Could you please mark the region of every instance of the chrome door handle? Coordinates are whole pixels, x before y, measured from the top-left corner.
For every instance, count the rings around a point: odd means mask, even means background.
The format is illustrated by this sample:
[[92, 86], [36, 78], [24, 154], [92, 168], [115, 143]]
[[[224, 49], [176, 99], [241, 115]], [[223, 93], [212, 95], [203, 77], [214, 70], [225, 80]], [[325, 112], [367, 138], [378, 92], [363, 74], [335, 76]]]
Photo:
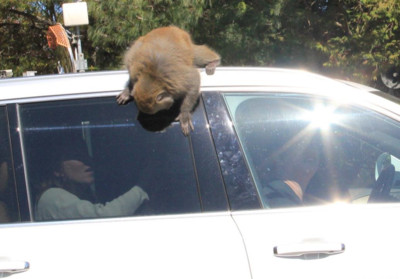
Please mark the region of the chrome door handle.
[[13, 274], [28, 271], [30, 266], [29, 262], [21, 261], [20, 261], [0, 260], [0, 273], [6, 273], [10, 275]]
[[313, 242], [306, 241], [301, 243], [287, 245], [283, 245], [275, 246], [273, 250], [275, 257], [291, 258], [295, 258], [314, 259], [321, 258], [332, 255], [343, 253], [345, 250], [345, 244], [341, 243]]

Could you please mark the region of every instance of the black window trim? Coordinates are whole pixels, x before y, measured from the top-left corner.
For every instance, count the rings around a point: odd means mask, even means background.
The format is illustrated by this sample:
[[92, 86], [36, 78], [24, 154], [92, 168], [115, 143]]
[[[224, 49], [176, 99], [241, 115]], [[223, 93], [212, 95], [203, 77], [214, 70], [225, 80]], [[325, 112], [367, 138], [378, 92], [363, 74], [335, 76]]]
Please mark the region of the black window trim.
[[[243, 155], [243, 151], [233, 125], [222, 95], [224, 92], [214, 91], [216, 92], [209, 91], [202, 94], [206, 112], [212, 136], [219, 160], [222, 172], [226, 190], [230, 204], [231, 210], [245, 210], [258, 209], [262, 208], [262, 204], [252, 176], [246, 161]], [[237, 156], [232, 156], [233, 153]], [[230, 166], [230, 168], [225, 167]]]
[[196, 176], [199, 187], [199, 195], [201, 200], [202, 212], [225, 211], [230, 209], [225, 185], [223, 179], [217, 154], [209, 126], [209, 122], [207, 118], [205, 106], [202, 98], [200, 98], [198, 107], [194, 110], [192, 119], [196, 129], [190, 133], [189, 142], [195, 166]]

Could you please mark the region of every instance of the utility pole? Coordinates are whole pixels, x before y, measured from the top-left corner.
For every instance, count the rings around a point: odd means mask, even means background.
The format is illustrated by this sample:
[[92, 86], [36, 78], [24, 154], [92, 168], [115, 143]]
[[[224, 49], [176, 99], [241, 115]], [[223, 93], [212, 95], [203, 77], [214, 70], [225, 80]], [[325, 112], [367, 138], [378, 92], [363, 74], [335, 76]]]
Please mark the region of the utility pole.
[[84, 55], [82, 51], [80, 35], [80, 30], [78, 25], [76, 28], [76, 35], [74, 35], [72, 44], [73, 42], [73, 45], [75, 41], [77, 46], [76, 48], [77, 52], [75, 55], [76, 59], [75, 64], [76, 62], [76, 68], [79, 72], [83, 72], [88, 68], [87, 65], [87, 61], [88, 60], [84, 59]]
[[88, 16], [87, 3], [79, 0], [74, 3], [65, 3], [62, 5], [63, 9], [64, 23], [65, 26], [76, 26], [76, 34], [73, 34], [72, 39], [72, 44], [75, 44], [76, 46], [74, 53], [75, 59], [75, 67], [78, 72], [84, 72], [87, 68], [87, 60], [83, 58], [85, 57], [82, 51], [80, 30], [79, 27], [81, 25], [88, 25], [89, 23]]

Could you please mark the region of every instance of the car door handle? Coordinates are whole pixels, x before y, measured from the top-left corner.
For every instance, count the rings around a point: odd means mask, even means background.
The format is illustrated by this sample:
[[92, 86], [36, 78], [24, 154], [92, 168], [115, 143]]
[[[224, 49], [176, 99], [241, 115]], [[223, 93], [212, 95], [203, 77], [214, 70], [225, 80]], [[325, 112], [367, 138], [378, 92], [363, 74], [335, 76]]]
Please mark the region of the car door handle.
[[10, 275], [16, 273], [24, 272], [28, 270], [29, 270], [30, 266], [29, 262], [21, 261], [20, 261], [0, 260], [0, 273], [6, 273]]
[[334, 243], [314, 241], [306, 241], [299, 243], [295, 244], [283, 245], [275, 246], [273, 250], [276, 257], [291, 258], [316, 259], [345, 252], [345, 245], [342, 243]]

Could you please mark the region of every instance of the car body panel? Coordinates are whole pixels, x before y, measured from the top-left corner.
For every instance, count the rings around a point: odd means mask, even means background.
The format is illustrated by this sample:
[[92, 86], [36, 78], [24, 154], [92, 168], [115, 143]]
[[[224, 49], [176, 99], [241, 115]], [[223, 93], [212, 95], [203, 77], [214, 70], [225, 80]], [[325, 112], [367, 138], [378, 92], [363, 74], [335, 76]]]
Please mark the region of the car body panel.
[[12, 226], [0, 226], [0, 244], [2, 248], [0, 255], [0, 260], [6, 267], [9, 260], [29, 262], [30, 266], [29, 271], [13, 275], [13, 278], [163, 278], [251, 278], [245, 250], [241, 236], [229, 214], [205, 214], [199, 215], [123, 218], [96, 220], [56, 222], [29, 224], [23, 224]]
[[[400, 227], [396, 221], [400, 213], [400, 205], [395, 203], [381, 204], [336, 204], [286, 209], [260, 209], [254, 210], [234, 208], [232, 198], [228, 197], [231, 210], [227, 209], [225, 196], [221, 195], [224, 205], [215, 207], [223, 211], [218, 213], [209, 213], [143, 217], [135, 217], [72, 221], [34, 222], [32, 216], [32, 204], [30, 204], [30, 223], [0, 224], [0, 269], [4, 266], [22, 265], [26, 262], [30, 263], [29, 271], [13, 274], [13, 278], [160, 278], [251, 278], [255, 279], [274, 278], [400, 278], [397, 266], [397, 254], [400, 249], [400, 242], [396, 240], [400, 232]], [[235, 194], [235, 187], [246, 185], [251, 188], [252, 179], [232, 123], [227, 117], [228, 111], [222, 102], [216, 108], [208, 96], [220, 96], [224, 93], [289, 94], [293, 93], [321, 97], [327, 97], [339, 103], [355, 104], [385, 115], [400, 122], [400, 108], [398, 104], [374, 93], [368, 88], [331, 79], [304, 71], [266, 68], [231, 68], [219, 67], [213, 76], [208, 76], [201, 70], [201, 89], [207, 113], [207, 121], [194, 121], [195, 134], [200, 131], [212, 147], [212, 141], [217, 149], [206, 152], [216, 152], [219, 157], [219, 166], [212, 165], [220, 187], [223, 183], [227, 194]], [[116, 96], [124, 87], [128, 78], [128, 71], [116, 71], [0, 80], [0, 105], [10, 107], [13, 151], [15, 167], [19, 174], [26, 173], [22, 139], [17, 140], [19, 129], [17, 117], [19, 104], [49, 101]], [[239, 154], [226, 167], [226, 159], [233, 150]], [[18, 188], [27, 187], [22, 174], [17, 179]], [[230, 172], [232, 166], [240, 161], [240, 172]], [[195, 146], [193, 156], [200, 157], [201, 147]], [[367, 202], [368, 190], [359, 201]], [[208, 186], [208, 191], [202, 195], [212, 195], [212, 187]], [[236, 143], [233, 149], [227, 148], [230, 141]], [[194, 138], [191, 144], [201, 144], [200, 140]], [[202, 184], [213, 183], [203, 177]], [[251, 202], [252, 208], [259, 206], [256, 202]], [[225, 130], [219, 129], [224, 125], [229, 127]], [[281, 255], [274, 254], [283, 251], [287, 254]]]
[[[332, 206], [289, 209], [264, 210], [256, 212], [248, 212], [232, 213], [244, 238], [254, 279], [263, 278], [366, 278], [399, 278], [400, 272], [397, 267], [397, 254], [400, 247], [400, 242], [394, 240], [400, 232], [400, 227], [395, 220], [400, 213], [400, 206], [395, 204], [387, 205], [353, 205], [337, 204]], [[302, 257], [278, 257], [274, 255], [274, 248], [292, 248], [300, 252], [308, 247], [312, 250], [317, 250], [327, 244], [333, 247], [344, 244], [344, 252], [336, 254], [312, 254]]]

